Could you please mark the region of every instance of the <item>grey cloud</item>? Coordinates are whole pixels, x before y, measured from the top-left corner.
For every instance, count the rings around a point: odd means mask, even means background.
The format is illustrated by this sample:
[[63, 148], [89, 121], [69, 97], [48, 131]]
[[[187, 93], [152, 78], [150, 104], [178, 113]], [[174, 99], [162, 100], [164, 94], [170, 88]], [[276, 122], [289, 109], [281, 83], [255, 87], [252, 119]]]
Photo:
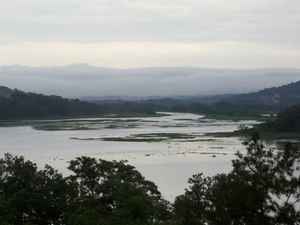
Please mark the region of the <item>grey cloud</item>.
[[1, 29], [0, 33], [8, 38], [17, 38], [29, 41], [36, 40], [40, 41], [52, 39], [59, 40], [93, 41], [110, 40], [132, 40], [136, 41], [153, 40], [175, 41], [179, 40], [192, 41], [218, 40], [223, 41], [253, 41], [286, 43], [291, 42], [297, 46], [300, 30], [300, 1], [296, 0], [234, 0], [230, 1], [218, 0], [179, 0], [175, 1], [157, 0], [150, 1], [146, 0], [116, 0], [112, 1], [100, 0], [81, 1], [77, 0], [46, 0], [42, 1], [32, 0], [23, 1], [17, 0], [7, 1], [1, 0], [0, 19]]

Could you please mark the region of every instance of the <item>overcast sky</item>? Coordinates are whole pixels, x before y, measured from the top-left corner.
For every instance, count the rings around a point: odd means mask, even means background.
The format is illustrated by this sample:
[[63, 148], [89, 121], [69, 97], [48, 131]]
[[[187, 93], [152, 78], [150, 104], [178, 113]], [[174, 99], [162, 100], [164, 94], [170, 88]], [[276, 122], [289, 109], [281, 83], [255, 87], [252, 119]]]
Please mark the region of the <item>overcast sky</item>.
[[225, 68], [300, 67], [300, 0], [87, 0], [0, 0], [0, 65], [19, 64], [35, 66], [63, 65], [77, 63], [87, 63], [107, 67], [119, 67], [186, 66]]

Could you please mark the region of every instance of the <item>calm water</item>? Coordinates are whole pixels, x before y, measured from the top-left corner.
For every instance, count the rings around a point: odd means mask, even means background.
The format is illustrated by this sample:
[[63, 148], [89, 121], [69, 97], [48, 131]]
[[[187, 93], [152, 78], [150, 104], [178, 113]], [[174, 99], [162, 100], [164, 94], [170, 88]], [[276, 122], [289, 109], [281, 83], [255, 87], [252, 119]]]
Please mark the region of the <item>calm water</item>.
[[[140, 118], [101, 118], [52, 121], [43, 121], [35, 122], [33, 127], [29, 124], [20, 126], [0, 127], [0, 154], [2, 155], [7, 152], [24, 156], [28, 159], [35, 161], [40, 166], [49, 164], [64, 173], [68, 173], [66, 167], [68, 161], [82, 155], [97, 157], [109, 160], [128, 160], [132, 164], [147, 178], [155, 182], [166, 199], [173, 200], [175, 196], [182, 193], [187, 186], [187, 180], [193, 173], [202, 172], [207, 175], [212, 175], [230, 170], [235, 151], [245, 149], [238, 138], [216, 138], [209, 135], [209, 133], [231, 131], [236, 130], [241, 124], [252, 125], [256, 121], [242, 121], [236, 122], [205, 119], [203, 116], [183, 113], [170, 113], [169, 116]], [[124, 141], [105, 141], [101, 138], [123, 138]], [[155, 138], [167, 138], [161, 141], [155, 141]], [[142, 139], [145, 135], [151, 139]], [[125, 141], [129, 136], [131, 141]]]

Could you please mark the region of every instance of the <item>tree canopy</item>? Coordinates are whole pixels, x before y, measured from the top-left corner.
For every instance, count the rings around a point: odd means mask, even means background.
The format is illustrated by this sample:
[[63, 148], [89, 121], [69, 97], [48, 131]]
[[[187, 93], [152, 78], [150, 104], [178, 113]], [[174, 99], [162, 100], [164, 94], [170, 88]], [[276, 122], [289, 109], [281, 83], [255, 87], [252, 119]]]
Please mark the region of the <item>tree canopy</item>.
[[91, 224], [100, 225], [111, 224], [146, 225], [159, 224], [169, 216], [169, 207], [167, 202], [161, 198], [161, 195], [155, 184], [147, 180], [133, 167], [123, 162], [98, 160], [87, 157], [78, 158], [70, 162], [69, 169], [74, 173], [70, 176], [64, 177], [48, 165], [40, 171], [35, 164], [30, 161], [26, 161], [23, 157], [18, 157], [7, 154], [0, 161], [0, 224], [33, 225], [61, 224], [80, 225]]

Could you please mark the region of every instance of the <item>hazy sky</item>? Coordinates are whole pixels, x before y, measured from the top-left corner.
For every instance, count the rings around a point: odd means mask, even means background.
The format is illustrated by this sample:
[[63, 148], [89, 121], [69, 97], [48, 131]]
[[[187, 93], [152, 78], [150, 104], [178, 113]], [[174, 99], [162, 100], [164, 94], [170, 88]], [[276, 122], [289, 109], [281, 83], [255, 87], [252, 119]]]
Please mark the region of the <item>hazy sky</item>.
[[251, 68], [264, 67], [300, 67], [300, 0], [87, 0], [0, 0], [0, 64], [22, 64], [35, 66], [58, 65], [77, 63], [87, 63], [100, 66], [113, 67], [179, 66]]

